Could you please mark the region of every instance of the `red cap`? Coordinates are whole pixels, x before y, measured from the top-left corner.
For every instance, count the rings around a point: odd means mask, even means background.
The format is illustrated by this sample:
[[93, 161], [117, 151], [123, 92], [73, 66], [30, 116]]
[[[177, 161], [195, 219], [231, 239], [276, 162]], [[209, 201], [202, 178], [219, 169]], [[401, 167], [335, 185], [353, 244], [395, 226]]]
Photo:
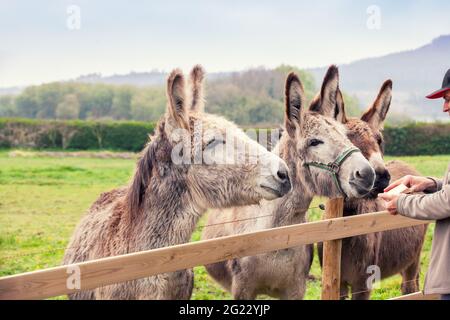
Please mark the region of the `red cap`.
[[426, 98], [431, 99], [436, 99], [444, 97], [447, 92], [450, 91], [450, 88], [443, 88], [427, 96], [426, 97]]
[[441, 89], [438, 90], [432, 93], [427, 96], [428, 99], [435, 99], [444, 97], [445, 94], [449, 91], [450, 91], [450, 69], [449, 69], [444, 77]]

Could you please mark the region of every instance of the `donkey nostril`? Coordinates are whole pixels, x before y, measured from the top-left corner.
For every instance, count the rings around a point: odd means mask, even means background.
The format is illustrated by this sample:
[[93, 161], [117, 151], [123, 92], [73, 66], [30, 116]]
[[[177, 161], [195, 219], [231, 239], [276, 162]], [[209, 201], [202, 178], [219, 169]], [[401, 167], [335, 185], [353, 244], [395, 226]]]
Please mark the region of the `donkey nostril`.
[[280, 180], [284, 182], [284, 181], [288, 180], [288, 172], [284, 169], [279, 169], [277, 172], [277, 176]]
[[375, 178], [375, 173], [371, 167], [367, 167], [360, 170], [356, 170], [354, 173], [354, 178], [359, 181], [367, 184], [372, 183]]
[[384, 176], [385, 179], [389, 182], [391, 178], [390, 174], [386, 169]]
[[389, 185], [390, 179], [391, 178], [389, 172], [387, 170], [380, 172], [376, 172], [376, 176], [375, 185], [376, 185], [378, 189], [383, 189], [387, 187]]
[[277, 175], [280, 179], [281, 180], [285, 180], [287, 177], [286, 173], [279, 171], [278, 170]]

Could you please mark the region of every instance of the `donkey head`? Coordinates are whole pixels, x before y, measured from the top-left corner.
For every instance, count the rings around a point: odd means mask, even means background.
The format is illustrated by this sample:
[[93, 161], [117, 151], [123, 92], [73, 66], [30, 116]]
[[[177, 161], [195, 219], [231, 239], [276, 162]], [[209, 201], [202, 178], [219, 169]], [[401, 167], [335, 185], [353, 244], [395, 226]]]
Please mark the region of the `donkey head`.
[[[336, 91], [326, 87], [321, 93], [324, 103], [309, 111], [305, 103], [305, 96], [300, 79], [292, 72], [288, 77], [286, 82], [285, 95], [286, 104], [285, 125], [288, 136], [288, 150], [292, 150], [296, 169], [302, 171], [300, 175], [313, 194], [331, 197], [338, 197], [343, 195], [354, 198], [366, 195], [372, 188], [375, 176], [374, 171], [368, 162], [361, 153], [351, 151], [358, 151], [346, 136], [346, 129], [340, 122], [336, 121], [341, 115], [332, 108], [323, 108], [322, 106], [335, 103], [337, 98]], [[326, 75], [337, 89], [338, 84], [335, 72]]]
[[202, 89], [204, 74], [203, 69], [197, 65], [192, 71], [190, 77], [191, 91], [187, 94], [184, 77], [180, 70], [174, 70], [170, 75], [167, 82], [167, 93], [168, 103], [165, 121], [164, 134], [167, 138], [172, 162], [168, 165], [174, 170], [182, 171], [182, 175], [185, 180], [185, 186], [195, 203], [203, 208], [214, 208], [253, 204], [257, 203], [262, 199], [272, 200], [287, 193], [291, 188], [287, 167], [284, 161], [264, 148], [248, 136], [234, 124], [220, 117], [203, 112], [203, 104]]
[[[368, 159], [376, 174], [374, 187], [368, 195], [368, 197], [376, 197], [378, 193], [383, 192], [384, 188], [389, 184], [390, 179], [390, 175], [383, 160], [384, 148], [384, 144], [382, 132], [383, 124], [390, 106], [392, 95], [392, 80], [385, 81], [381, 88], [377, 97], [374, 102], [362, 116], [361, 119], [349, 117], [345, 115], [345, 106], [341, 91], [336, 87], [334, 83], [325, 77], [322, 87], [322, 91], [327, 90], [336, 91], [337, 97], [336, 101], [329, 102], [321, 100], [321, 93], [316, 97], [311, 105], [311, 108], [316, 108], [324, 103], [323, 108], [332, 108], [337, 115], [338, 120], [346, 126], [347, 130], [347, 135], [352, 143], [359, 148], [366, 159]], [[331, 66], [327, 73], [334, 72], [338, 75], [336, 66]]]

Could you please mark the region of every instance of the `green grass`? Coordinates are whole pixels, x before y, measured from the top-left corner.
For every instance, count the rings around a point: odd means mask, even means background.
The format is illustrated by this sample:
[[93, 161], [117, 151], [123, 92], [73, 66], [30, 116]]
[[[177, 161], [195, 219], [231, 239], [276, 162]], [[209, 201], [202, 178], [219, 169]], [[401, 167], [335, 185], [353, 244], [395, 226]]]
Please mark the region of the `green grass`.
[[[65, 247], [77, 223], [87, 209], [100, 193], [124, 184], [129, 180], [134, 168], [134, 161], [119, 159], [65, 158], [26, 157], [10, 158], [7, 151], [0, 151], [0, 276], [10, 275], [59, 265], [62, 259]], [[231, 299], [230, 295], [222, 290], [207, 274], [203, 267], [196, 267], [195, 272], [195, 287], [192, 299]], [[401, 159], [413, 165], [424, 175], [441, 176], [444, 172], [450, 156], [422, 156], [420, 157], [406, 157]], [[386, 299], [400, 294], [400, 276], [394, 276], [381, 282], [380, 289], [375, 290], [372, 299]], [[320, 299], [320, 268], [316, 257], [311, 272], [317, 280], [309, 281], [305, 299]], [[421, 282], [428, 264], [431, 242], [432, 228], [429, 228], [422, 255], [422, 267]], [[201, 233], [201, 227], [206, 222], [204, 217], [200, 222], [197, 230], [192, 237], [192, 241], [198, 241]], [[320, 219], [321, 211], [314, 208], [309, 215], [311, 220]], [[320, 199], [315, 199], [312, 207], [320, 203]]]

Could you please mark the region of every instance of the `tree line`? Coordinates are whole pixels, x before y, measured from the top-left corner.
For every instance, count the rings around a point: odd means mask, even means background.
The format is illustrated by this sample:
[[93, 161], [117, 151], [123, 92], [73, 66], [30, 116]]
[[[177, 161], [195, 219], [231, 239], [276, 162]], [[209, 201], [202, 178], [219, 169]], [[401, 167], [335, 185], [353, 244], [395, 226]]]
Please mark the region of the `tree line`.
[[[18, 95], [0, 96], [0, 117], [22, 117], [26, 118], [70, 120], [76, 119], [85, 120], [118, 120], [157, 121], [165, 110], [166, 105], [165, 86], [140, 87], [127, 85], [93, 84], [73, 82], [54, 82], [51, 83], [28, 87]], [[290, 66], [282, 65], [274, 69], [256, 68], [240, 72], [206, 82], [206, 111], [224, 116], [240, 125], [267, 125], [280, 124], [283, 118], [284, 111], [284, 84], [287, 73], [291, 71], [297, 72], [301, 77], [307, 97], [311, 99], [317, 91], [313, 76], [309, 73]], [[345, 95], [347, 112], [351, 115], [361, 113], [356, 98]]]

